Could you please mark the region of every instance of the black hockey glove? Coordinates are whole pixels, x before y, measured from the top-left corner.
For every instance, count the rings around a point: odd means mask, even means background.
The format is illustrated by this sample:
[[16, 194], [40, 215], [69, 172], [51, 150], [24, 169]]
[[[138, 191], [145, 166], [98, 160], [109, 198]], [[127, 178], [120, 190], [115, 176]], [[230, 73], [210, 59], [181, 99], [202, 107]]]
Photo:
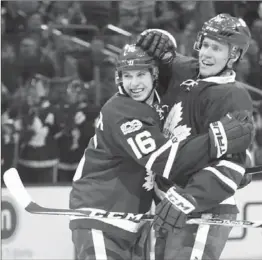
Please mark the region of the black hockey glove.
[[245, 151], [251, 143], [254, 135], [254, 127], [253, 123], [252, 116], [249, 111], [235, 111], [234, 113], [229, 113], [219, 121], [210, 124], [209, 130], [209, 134], [211, 142], [210, 154], [211, 158], [219, 158], [225, 154], [233, 154]]
[[150, 29], [143, 31], [138, 37], [136, 44], [138, 46], [148, 53], [150, 55], [161, 62], [161, 63], [166, 64], [171, 63], [176, 56], [176, 50], [177, 46], [175, 38], [168, 32], [163, 30], [157, 29]]
[[166, 192], [165, 198], [156, 206], [155, 218], [154, 216], [153, 226], [156, 232], [161, 232], [165, 231], [178, 232], [186, 225], [187, 215], [195, 209], [196, 204], [197, 204], [195, 200], [190, 194], [186, 194], [183, 189], [173, 186]]

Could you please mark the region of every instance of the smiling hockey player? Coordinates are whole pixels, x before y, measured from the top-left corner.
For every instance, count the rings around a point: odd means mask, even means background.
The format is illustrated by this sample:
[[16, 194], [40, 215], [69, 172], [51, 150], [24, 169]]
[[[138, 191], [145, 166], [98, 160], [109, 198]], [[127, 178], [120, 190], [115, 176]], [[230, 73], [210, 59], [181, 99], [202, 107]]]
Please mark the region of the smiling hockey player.
[[[250, 37], [249, 29], [243, 20], [232, 17], [226, 14], [220, 14], [206, 22], [203, 26], [197, 37], [194, 48], [199, 52], [198, 60], [175, 53], [176, 47], [175, 39], [165, 31], [153, 29], [142, 32], [136, 44], [162, 63], [160, 74], [163, 86], [168, 86], [163, 102], [169, 106], [170, 111], [164, 125], [164, 136], [171, 138], [176, 135], [177, 129], [183, 126], [190, 129], [190, 137], [207, 131], [209, 124], [229, 112], [240, 110], [247, 110], [252, 116], [252, 102], [250, 96], [241, 84], [235, 81], [235, 75], [234, 66], [243, 56], [249, 47]], [[233, 195], [238, 188], [248, 184], [250, 180], [248, 175], [243, 176], [245, 172], [246, 153], [244, 148], [241, 153], [229, 155], [223, 155], [219, 161], [213, 161], [213, 164], [194, 174], [186, 172], [181, 175], [169, 176], [170, 180], [181, 187], [195, 198], [198, 206], [195, 211], [208, 217], [215, 214], [222, 218], [235, 219], [238, 211]], [[232, 228], [227, 227], [199, 226], [184, 226], [183, 230], [176, 234], [176, 226], [173, 222], [176, 217], [176, 213], [165, 198], [157, 205], [155, 223], [155, 227], [157, 231], [156, 254], [156, 259], [219, 259]], [[172, 185], [159, 177], [156, 181], [160, 190], [165, 191]], [[187, 156], [189, 161], [193, 157]], [[164, 230], [170, 230], [167, 234]]]

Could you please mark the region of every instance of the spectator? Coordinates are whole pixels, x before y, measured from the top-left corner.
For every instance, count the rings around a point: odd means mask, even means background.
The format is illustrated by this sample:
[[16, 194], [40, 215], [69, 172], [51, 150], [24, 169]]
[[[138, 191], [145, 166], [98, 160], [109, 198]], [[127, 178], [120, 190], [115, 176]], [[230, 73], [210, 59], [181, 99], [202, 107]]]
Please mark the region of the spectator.
[[67, 92], [67, 102], [59, 106], [60, 117], [59, 120], [60, 131], [57, 137], [59, 148], [60, 153], [59, 157], [58, 172], [58, 182], [72, 182], [73, 176], [84, 151], [87, 146], [90, 139], [94, 134], [94, 120], [98, 115], [98, 111], [94, 110], [87, 102], [87, 91], [83, 82], [77, 80], [73, 80], [68, 86], [66, 90]]
[[147, 28], [149, 24], [153, 24], [152, 23], [155, 19], [155, 2], [149, 1], [130, 1], [124, 0], [119, 3], [119, 27], [123, 28], [123, 29], [128, 31], [133, 34], [138, 34]]
[[179, 41], [179, 36], [181, 29], [181, 25], [179, 21], [180, 15], [181, 11], [182, 13], [182, 9], [180, 6], [178, 2], [168, 1], [158, 1], [157, 3], [156, 1], [155, 13], [155, 17], [153, 17], [152, 24], [150, 27], [155, 28], [157, 28], [165, 30], [171, 33], [176, 39], [178, 43]]
[[[36, 79], [31, 81], [31, 84], [27, 86], [25, 101], [20, 107], [17, 120], [19, 120], [21, 124], [20, 140], [19, 145], [19, 158], [17, 167], [22, 180], [26, 183], [52, 183], [53, 181], [54, 175], [58, 161], [58, 151], [57, 144], [54, 138], [57, 129], [55, 124], [56, 120], [56, 114], [47, 98], [48, 90], [42, 85], [46, 83], [41, 79]], [[18, 100], [14, 100], [15, 104]]]
[[100, 70], [101, 80], [101, 106], [105, 104], [118, 90], [115, 83], [115, 60], [112, 58], [108, 57], [108, 58], [104, 60], [101, 66], [101, 72]]
[[3, 36], [9, 40], [14, 43], [18, 42], [19, 40], [20, 35], [25, 31], [26, 23], [26, 14], [22, 11], [17, 8], [17, 2], [15, 1], [4, 1], [4, 6], [2, 10], [2, 15], [5, 20], [5, 35]]
[[86, 19], [87, 23], [89, 24], [98, 26], [99, 29], [101, 29], [108, 24], [112, 23], [111, 22], [111, 21], [112, 1], [82, 1], [81, 3], [82, 9]]
[[35, 12], [31, 14], [27, 17], [26, 31], [30, 33], [30, 32], [35, 33], [35, 32], [39, 33], [41, 28], [41, 26], [43, 23], [43, 18], [41, 14], [42, 13], [36, 12]]
[[74, 1], [76, 2], [72, 2], [71, 7], [69, 9], [68, 15], [68, 19], [70, 24], [86, 24], [87, 20], [84, 14], [83, 15], [83, 10], [80, 8], [82, 7], [81, 3]]
[[22, 79], [22, 83], [32, 78], [35, 74], [40, 74], [45, 76], [49, 78], [51, 78], [55, 76], [55, 67], [53, 62], [41, 49], [40, 44], [38, 40], [31, 36], [24, 36], [20, 42], [18, 54], [17, 61], [19, 73]]
[[71, 2], [63, 1], [52, 1], [49, 5], [46, 11], [49, 22], [50, 22], [54, 25], [67, 25], [69, 24], [68, 15], [68, 11], [70, 3]]
[[15, 46], [8, 41], [2, 41], [1, 56], [1, 72], [2, 82], [6, 87], [10, 93], [14, 93], [18, 88], [18, 81], [19, 75], [17, 65], [17, 59], [15, 50]]

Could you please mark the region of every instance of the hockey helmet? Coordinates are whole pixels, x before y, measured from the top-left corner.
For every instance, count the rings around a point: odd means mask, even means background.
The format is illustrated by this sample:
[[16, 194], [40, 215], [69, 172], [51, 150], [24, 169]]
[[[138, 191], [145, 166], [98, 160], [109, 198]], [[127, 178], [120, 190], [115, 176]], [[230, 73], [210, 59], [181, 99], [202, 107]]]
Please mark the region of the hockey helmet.
[[231, 48], [230, 53], [230, 58], [235, 58], [238, 50], [240, 50], [240, 57], [241, 59], [248, 49], [250, 42], [251, 38], [251, 34], [249, 29], [244, 20], [240, 18], [233, 17], [228, 14], [219, 14], [208, 21], [204, 23], [204, 24], [201, 30], [198, 34], [196, 41], [194, 45], [194, 49], [198, 51], [200, 50], [203, 41], [206, 36], [212, 38], [216, 40], [230, 44]]

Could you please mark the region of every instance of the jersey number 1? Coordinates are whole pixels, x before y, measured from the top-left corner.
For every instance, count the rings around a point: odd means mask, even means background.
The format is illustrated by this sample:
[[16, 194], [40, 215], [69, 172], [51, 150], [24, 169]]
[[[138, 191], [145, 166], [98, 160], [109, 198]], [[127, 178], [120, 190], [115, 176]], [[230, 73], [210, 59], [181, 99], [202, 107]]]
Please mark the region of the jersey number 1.
[[127, 141], [130, 146], [138, 159], [142, 158], [142, 154], [147, 154], [155, 150], [156, 149], [156, 145], [154, 140], [151, 136], [151, 133], [148, 131], [143, 131], [135, 136], [134, 138], [132, 137], [128, 138]]

